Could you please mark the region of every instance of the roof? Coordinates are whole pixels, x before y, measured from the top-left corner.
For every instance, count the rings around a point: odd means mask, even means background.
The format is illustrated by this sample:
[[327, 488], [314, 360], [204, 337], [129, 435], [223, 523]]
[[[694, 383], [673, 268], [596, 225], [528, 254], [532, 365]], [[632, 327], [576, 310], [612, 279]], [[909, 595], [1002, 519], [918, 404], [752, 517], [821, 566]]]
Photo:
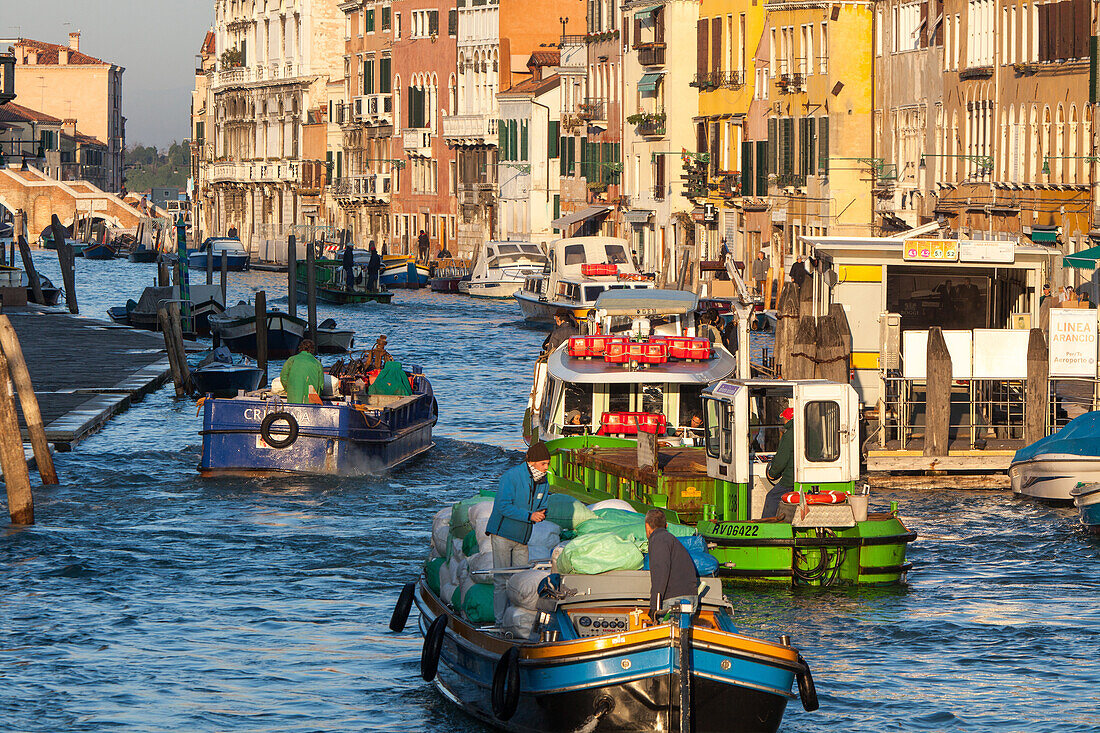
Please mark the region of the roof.
[[556, 74], [540, 79], [533, 79], [529, 78], [524, 80], [504, 91], [498, 93], [498, 96], [519, 95], [525, 95], [529, 94], [538, 96], [559, 86], [560, 82], [560, 77]]
[[24, 57], [23, 50], [36, 50], [38, 54], [37, 65], [59, 65], [59, 50], [69, 50], [68, 65], [110, 65], [105, 61], [81, 52], [70, 49], [68, 45], [61, 45], [23, 38], [16, 45], [17, 60], [21, 63]]
[[659, 289], [633, 290], [607, 290], [599, 296], [595, 304], [596, 309], [612, 316], [677, 315], [683, 315], [696, 310], [698, 297], [692, 292], [677, 290]]
[[53, 124], [61, 125], [62, 121], [58, 118], [46, 114], [20, 105], [14, 102], [8, 102], [7, 104], [0, 106], [0, 122], [31, 122]]
[[95, 145], [103, 147], [107, 147], [106, 144], [93, 136], [84, 134], [78, 131], [76, 131], [75, 135], [69, 135], [64, 133], [61, 135], [65, 138], [71, 139], [82, 145]]
[[207, 54], [213, 54], [216, 49], [216, 40], [214, 32], [211, 30], [207, 32], [201, 47], [200, 53]]
[[560, 61], [560, 51], [556, 49], [552, 50], [542, 50], [533, 52], [529, 60], [528, 65], [555, 66], [559, 65]]

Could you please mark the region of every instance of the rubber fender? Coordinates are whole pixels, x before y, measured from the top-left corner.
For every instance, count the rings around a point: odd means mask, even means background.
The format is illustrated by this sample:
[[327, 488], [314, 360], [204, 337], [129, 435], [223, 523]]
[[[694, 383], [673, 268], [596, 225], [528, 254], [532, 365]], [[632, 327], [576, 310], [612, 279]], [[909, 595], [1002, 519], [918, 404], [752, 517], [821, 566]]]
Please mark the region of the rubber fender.
[[[266, 443], [273, 448], [279, 449], [288, 447], [295, 442], [299, 434], [299, 426], [293, 415], [284, 411], [278, 411], [267, 415], [262, 422], [260, 428], [261, 436]], [[287, 436], [281, 440], [274, 437], [271, 433], [271, 426], [278, 421], [285, 421], [288, 425], [289, 431]]]
[[410, 612], [413, 601], [415, 590], [415, 583], [411, 582], [404, 585], [399, 596], [390, 619], [389, 626], [390, 630], [396, 633], [402, 632], [406, 625]]
[[426, 681], [432, 681], [436, 675], [444, 637], [447, 626], [447, 615], [440, 615], [433, 621], [425, 635], [421, 658], [421, 676]]
[[493, 677], [491, 701], [494, 714], [500, 721], [508, 721], [514, 714], [518, 706], [520, 691], [519, 666], [518, 662], [519, 656], [518, 646], [511, 646], [498, 660]]
[[803, 666], [803, 670], [797, 674], [797, 680], [800, 697], [803, 706], [806, 711], [811, 712], [816, 711], [819, 707], [819, 703], [811, 671], [808, 665], [800, 654], [798, 658], [799, 663]]

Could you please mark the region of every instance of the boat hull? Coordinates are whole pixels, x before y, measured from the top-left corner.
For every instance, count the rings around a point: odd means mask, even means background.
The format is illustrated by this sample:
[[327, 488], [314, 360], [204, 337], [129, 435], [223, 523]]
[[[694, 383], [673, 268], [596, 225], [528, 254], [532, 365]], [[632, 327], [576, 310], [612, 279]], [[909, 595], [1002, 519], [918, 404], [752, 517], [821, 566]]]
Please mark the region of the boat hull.
[[429, 279], [429, 272], [427, 267], [411, 261], [386, 265], [380, 276], [380, 280], [383, 286], [389, 288], [422, 288], [428, 285]]
[[352, 349], [354, 344], [355, 330], [325, 329], [317, 328], [317, 334], [316, 345], [318, 352], [325, 353], [346, 353]]
[[265, 380], [265, 373], [257, 367], [250, 367], [238, 365], [231, 366], [219, 366], [212, 368], [199, 368], [191, 371], [191, 378], [197, 392], [202, 395], [210, 395], [214, 397], [234, 397], [241, 391], [248, 392], [259, 389]]
[[[340, 402], [322, 404], [296, 404], [250, 397], [207, 400], [204, 404], [202, 459], [198, 470], [204, 474], [300, 473], [319, 475], [360, 475], [377, 474], [396, 467], [427, 451], [433, 446], [432, 431], [436, 419], [429, 385], [428, 391], [401, 402], [396, 410], [382, 409], [371, 415]], [[274, 448], [261, 435], [261, 426], [265, 416], [277, 412], [289, 412], [299, 427], [298, 437], [286, 448]], [[286, 424], [281, 422], [272, 427], [272, 435], [278, 440], [287, 439]]]
[[471, 280], [458, 283], [459, 292], [475, 297], [499, 299], [506, 299], [513, 298], [523, 285], [523, 281], [503, 281]]
[[462, 277], [436, 277], [430, 279], [430, 286], [432, 291], [439, 292], [459, 292], [459, 284]]
[[[304, 321], [279, 313], [269, 313], [267, 319], [267, 353], [269, 358], [286, 358], [297, 352], [298, 345], [304, 337], [307, 325]], [[213, 331], [232, 352], [245, 354], [256, 358], [257, 350], [255, 317], [226, 321], [210, 318], [210, 326]]]
[[[316, 289], [317, 300], [336, 305], [342, 305], [369, 302], [390, 303], [392, 298], [393, 294], [385, 291], [377, 292], [371, 292], [360, 290], [354, 290], [350, 292], [344, 289], [323, 287], [318, 285]], [[297, 286], [297, 293], [299, 297], [305, 299], [308, 295], [306, 285], [300, 281]]]
[[85, 259], [96, 260], [109, 260], [114, 259], [117, 255], [117, 251], [112, 245], [96, 243], [86, 245], [83, 249], [82, 255]]
[[159, 254], [158, 250], [144, 248], [131, 250], [128, 255], [129, 262], [140, 263], [148, 263], [155, 262]]
[[1100, 482], [1100, 457], [1047, 453], [1022, 461], [1015, 462], [1010, 465], [1009, 474], [1013, 494], [1049, 501], [1070, 502], [1074, 499], [1070, 492], [1080, 483]]
[[[246, 271], [249, 269], [250, 259], [249, 254], [241, 255], [227, 255], [227, 271]], [[207, 254], [204, 252], [193, 252], [188, 255], [188, 269], [195, 271], [205, 271], [207, 267]], [[220, 272], [221, 264], [221, 255], [217, 253], [213, 257], [213, 269]]]
[[1092, 533], [1100, 534], [1100, 484], [1093, 483], [1081, 486], [1075, 489], [1073, 493], [1074, 502], [1078, 510], [1081, 523]]
[[564, 310], [571, 311], [578, 321], [586, 320], [591, 307], [575, 307], [568, 304], [538, 299], [521, 290], [513, 294], [525, 319], [530, 322], [546, 324], [552, 324], [554, 314]]

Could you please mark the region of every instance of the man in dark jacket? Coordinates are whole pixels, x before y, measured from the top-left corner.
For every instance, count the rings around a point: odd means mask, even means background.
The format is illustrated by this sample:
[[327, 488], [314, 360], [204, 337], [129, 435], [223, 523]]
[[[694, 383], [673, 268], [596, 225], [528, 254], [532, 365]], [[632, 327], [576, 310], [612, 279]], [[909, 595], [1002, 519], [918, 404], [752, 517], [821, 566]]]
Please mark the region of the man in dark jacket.
[[368, 262], [367, 269], [368, 280], [367, 287], [368, 292], [379, 292], [381, 289], [379, 281], [379, 275], [382, 269], [382, 261], [372, 241]]
[[349, 242], [345, 246], [342, 259], [342, 268], [344, 272], [345, 280], [345, 288], [347, 292], [352, 292], [354, 283], [354, 276], [353, 272], [354, 266], [354, 254], [352, 246]]
[[645, 518], [645, 529], [648, 540], [649, 571], [651, 579], [650, 618], [654, 623], [658, 622], [657, 615], [660, 605], [670, 599], [682, 596], [694, 596], [698, 594], [699, 579], [693, 560], [685, 547], [667, 529], [665, 514], [660, 510], [649, 510]]
[[426, 263], [429, 259], [430, 255], [430, 241], [428, 235], [424, 230], [420, 230], [417, 240], [418, 259]]
[[[526, 452], [526, 462], [502, 474], [485, 534], [490, 534], [495, 568], [523, 567], [529, 564], [528, 543], [535, 523], [545, 520], [549, 501], [549, 491], [546, 477], [550, 462], [550, 454], [545, 444], [539, 441], [532, 444]], [[496, 573], [494, 577], [494, 611], [496, 623], [502, 623], [507, 604], [507, 573]]]
[[553, 351], [561, 344], [568, 340], [570, 336], [578, 335], [579, 331], [576, 323], [572, 315], [569, 311], [562, 310], [555, 313], [554, 317], [555, 327], [551, 333], [544, 342], [543, 349], [544, 353], [549, 353]]
[[766, 470], [767, 477], [776, 483], [767, 493], [763, 508], [762, 519], [777, 516], [782, 494], [795, 490], [795, 475], [794, 456], [793, 410], [788, 407], [781, 414], [781, 419], [784, 423], [784, 430], [775, 453]]
[[803, 283], [806, 279], [807, 274], [803, 258], [800, 254], [792, 265], [789, 274], [793, 282], [801, 289]]

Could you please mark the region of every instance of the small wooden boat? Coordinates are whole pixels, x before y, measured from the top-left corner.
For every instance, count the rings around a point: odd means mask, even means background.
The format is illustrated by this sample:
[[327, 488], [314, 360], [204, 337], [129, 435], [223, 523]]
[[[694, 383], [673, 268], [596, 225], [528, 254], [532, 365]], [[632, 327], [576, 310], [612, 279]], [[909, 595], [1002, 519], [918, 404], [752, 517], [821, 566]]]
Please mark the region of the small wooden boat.
[[703, 595], [673, 599], [666, 607], [672, 619], [653, 624], [648, 621], [650, 580], [648, 571], [616, 571], [595, 575], [561, 575], [559, 584], [540, 593], [538, 618], [532, 640], [512, 638], [496, 626], [477, 626], [465, 620], [438, 597], [424, 578], [405, 586], [391, 620], [391, 630], [403, 630], [412, 602], [419, 610], [418, 628], [424, 638], [420, 672], [449, 700], [473, 716], [505, 731], [544, 732], [741, 731], [768, 732], [778, 730], [796, 680], [804, 708], [814, 710], [819, 706], [809, 666], [784, 636], [776, 643], [741, 634], [733, 622], [733, 606], [724, 598], [717, 578], [702, 578]]
[[410, 366], [405, 372], [413, 388], [409, 396], [356, 394], [350, 397], [323, 395], [321, 404], [292, 404], [270, 390], [232, 398], [206, 400], [203, 405], [202, 456], [199, 469], [204, 475], [223, 473], [264, 473], [283, 472], [329, 475], [360, 475], [380, 473], [405, 463], [432, 448], [432, 429], [438, 419], [431, 383], [418, 367]]
[[1090, 411], [1072, 420], [1060, 430], [1017, 451], [1008, 470], [1013, 494], [1054, 502], [1069, 502], [1073, 500], [1072, 491], [1080, 483], [1100, 483], [1100, 411]]
[[250, 255], [238, 239], [225, 237], [208, 237], [197, 250], [188, 253], [188, 269], [205, 271], [207, 267], [208, 254], [213, 259], [212, 266], [215, 271], [220, 271], [222, 254], [226, 254], [228, 271], [244, 271], [249, 268], [250, 260]]
[[98, 243], [94, 242], [85, 244], [82, 251], [83, 257], [90, 260], [111, 260], [116, 258], [118, 251], [114, 244], [103, 242]]
[[459, 292], [459, 282], [470, 279], [470, 265], [469, 261], [457, 259], [446, 259], [433, 262], [429, 284], [431, 290], [435, 292]]
[[[223, 312], [209, 317], [209, 322], [212, 333], [220, 338], [223, 344], [235, 353], [241, 353], [255, 358], [257, 354], [256, 329], [256, 316], [254, 304], [242, 302], [227, 309]], [[267, 314], [267, 349], [269, 358], [286, 358], [295, 354], [308, 326], [306, 321], [276, 310], [270, 310]]]
[[[9, 265], [0, 265], [0, 282], [8, 287], [17, 287], [22, 286], [26, 287], [27, 300], [30, 304], [34, 302], [33, 288], [29, 285], [29, 279], [25, 271]], [[44, 305], [53, 306], [57, 305], [63, 292], [60, 288], [55, 287], [48, 277], [39, 272], [38, 275], [40, 287], [44, 300]]]
[[218, 397], [233, 397], [244, 392], [251, 392], [261, 388], [266, 382], [266, 374], [253, 362], [239, 359], [235, 361], [227, 348], [219, 346], [189, 372], [196, 392], [200, 395]]
[[1070, 492], [1079, 513], [1081, 522], [1091, 533], [1100, 534], [1100, 483], [1081, 483]]
[[[345, 272], [343, 268], [342, 260], [324, 259], [315, 260], [315, 282], [317, 299], [325, 302], [340, 305], [369, 302], [390, 303], [393, 294], [386, 290], [372, 291], [367, 289], [366, 261], [356, 253], [356, 264], [353, 269], [354, 281], [350, 290], [346, 286]], [[307, 297], [307, 263], [303, 260], [298, 260], [296, 271], [296, 286], [299, 297]]]
[[[107, 312], [112, 321], [120, 324], [151, 331], [160, 331], [160, 326], [157, 311], [166, 304], [180, 301], [178, 286], [150, 286], [145, 288], [137, 301], [130, 299], [125, 305], [109, 308]], [[184, 335], [191, 338], [197, 335], [209, 335], [211, 331], [209, 320], [211, 315], [220, 314], [225, 310], [219, 285], [194, 284], [189, 286], [191, 301], [190, 313], [192, 322], [184, 325]]]
[[155, 262], [159, 254], [159, 250], [142, 246], [140, 247], [135, 246], [128, 254], [128, 261], [136, 263], [148, 263]]
[[427, 266], [419, 263], [412, 255], [391, 255], [383, 257], [383, 270], [380, 277], [383, 288], [421, 288], [427, 286], [429, 279], [429, 271]]
[[317, 329], [316, 348], [319, 353], [347, 353], [354, 347], [355, 329], [342, 329], [338, 328], [335, 320], [330, 318], [318, 324]]

